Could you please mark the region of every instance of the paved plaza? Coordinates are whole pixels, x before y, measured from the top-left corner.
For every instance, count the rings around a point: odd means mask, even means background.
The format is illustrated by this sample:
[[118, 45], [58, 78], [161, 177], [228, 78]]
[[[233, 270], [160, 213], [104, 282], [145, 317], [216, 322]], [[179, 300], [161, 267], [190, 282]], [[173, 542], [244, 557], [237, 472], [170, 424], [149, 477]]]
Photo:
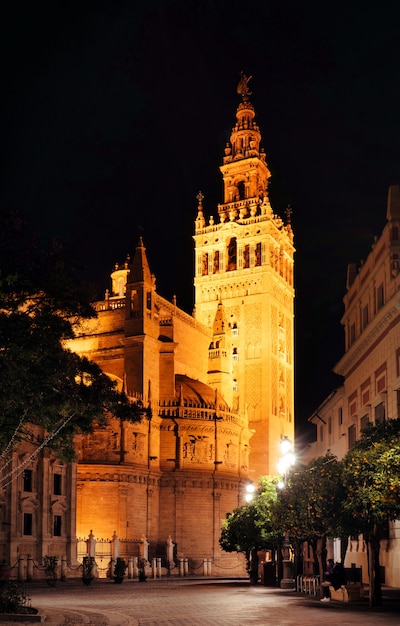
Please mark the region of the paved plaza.
[[26, 592], [32, 599], [32, 605], [46, 615], [45, 623], [54, 626], [72, 626], [84, 624], [95, 626], [310, 626], [324, 623], [358, 626], [400, 625], [400, 590], [384, 590], [384, 606], [379, 609], [370, 610], [366, 601], [347, 604], [337, 602], [321, 603], [319, 598], [276, 588], [249, 585], [248, 580], [184, 579], [151, 579], [144, 583], [126, 579], [120, 586], [109, 580], [100, 580], [87, 587], [79, 580], [60, 581], [55, 588], [50, 588], [44, 583], [27, 583]]

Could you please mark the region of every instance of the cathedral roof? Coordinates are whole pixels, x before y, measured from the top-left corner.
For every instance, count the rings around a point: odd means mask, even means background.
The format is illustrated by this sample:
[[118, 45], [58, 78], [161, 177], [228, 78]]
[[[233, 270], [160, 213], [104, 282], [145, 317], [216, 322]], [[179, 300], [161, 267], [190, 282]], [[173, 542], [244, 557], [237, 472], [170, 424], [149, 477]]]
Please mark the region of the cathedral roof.
[[222, 410], [229, 410], [229, 407], [217, 390], [206, 384], [198, 380], [192, 379], [185, 375], [177, 374], [175, 377], [175, 388], [176, 396], [180, 401], [180, 405], [203, 407], [215, 407]]

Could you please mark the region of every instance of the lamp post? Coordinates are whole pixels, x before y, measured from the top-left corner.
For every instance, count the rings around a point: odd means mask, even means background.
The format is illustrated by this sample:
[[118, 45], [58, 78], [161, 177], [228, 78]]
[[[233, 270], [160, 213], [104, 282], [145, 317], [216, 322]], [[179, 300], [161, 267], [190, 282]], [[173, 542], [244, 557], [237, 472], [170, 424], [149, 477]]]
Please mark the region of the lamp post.
[[[287, 475], [290, 468], [295, 462], [295, 457], [293, 451], [291, 440], [286, 436], [280, 441], [280, 447], [282, 455], [278, 463], [278, 469], [279, 473], [282, 477], [282, 480], [278, 484], [278, 488], [282, 489], [286, 487], [287, 483]], [[295, 582], [293, 576], [293, 564], [291, 559], [290, 544], [289, 537], [286, 533], [284, 537], [282, 561], [283, 569], [283, 576], [280, 583], [280, 587], [284, 589], [293, 589], [295, 586]]]

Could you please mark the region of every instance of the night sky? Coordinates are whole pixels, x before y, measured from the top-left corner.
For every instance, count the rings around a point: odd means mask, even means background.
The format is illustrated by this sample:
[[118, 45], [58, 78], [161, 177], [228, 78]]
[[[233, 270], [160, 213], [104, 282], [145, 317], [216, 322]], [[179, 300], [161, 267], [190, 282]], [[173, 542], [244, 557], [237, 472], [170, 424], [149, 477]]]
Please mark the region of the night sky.
[[169, 299], [176, 293], [178, 305], [191, 313], [193, 302], [193, 223], [197, 213], [196, 193], [203, 191], [205, 216], [216, 215], [216, 204], [222, 201], [222, 179], [219, 169], [239, 101], [236, 91], [240, 70], [253, 77], [250, 86], [271, 174], [270, 197], [274, 211], [282, 216], [290, 203], [296, 248], [296, 413], [299, 435], [312, 412], [339, 381], [330, 371], [343, 353], [344, 335], [340, 322], [348, 262], [366, 258], [374, 238], [384, 227], [388, 185], [400, 182], [400, 82], [399, 6], [397, 2], [294, 2], [259, 0], [149, 0], [145, 2], [48, 3], [14, 3], [2, 17], [2, 207], [18, 209], [28, 217], [33, 229], [46, 237], [55, 235], [64, 242], [67, 254], [83, 266], [94, 298], [103, 298], [114, 263], [133, 253], [139, 234], [143, 234], [152, 271], [156, 274], [158, 292]]

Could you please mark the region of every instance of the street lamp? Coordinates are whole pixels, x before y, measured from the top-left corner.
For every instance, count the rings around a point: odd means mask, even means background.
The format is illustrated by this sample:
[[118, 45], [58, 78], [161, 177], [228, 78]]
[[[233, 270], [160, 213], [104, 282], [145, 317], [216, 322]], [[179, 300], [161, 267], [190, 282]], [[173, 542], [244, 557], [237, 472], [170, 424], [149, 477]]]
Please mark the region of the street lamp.
[[250, 503], [253, 499], [254, 497], [255, 487], [253, 483], [248, 483], [246, 486], [245, 490], [246, 492], [244, 499], [245, 499], [246, 503]]
[[292, 450], [292, 443], [290, 439], [286, 436], [284, 436], [280, 443], [280, 447], [282, 456], [278, 462], [278, 473], [284, 478], [278, 483], [277, 487], [281, 489], [285, 487], [287, 483], [287, 473], [290, 468], [295, 462], [295, 456]]
[[[293, 452], [291, 440], [285, 435], [280, 442], [280, 447], [282, 455], [278, 463], [278, 469], [279, 473], [282, 477], [282, 480], [277, 484], [278, 488], [283, 489], [287, 484], [287, 474], [289, 470], [295, 463], [295, 456]], [[288, 589], [294, 589], [293, 566], [290, 551], [290, 543], [288, 535], [285, 535], [284, 539], [282, 560], [283, 568], [283, 576], [280, 584], [281, 588]]]

